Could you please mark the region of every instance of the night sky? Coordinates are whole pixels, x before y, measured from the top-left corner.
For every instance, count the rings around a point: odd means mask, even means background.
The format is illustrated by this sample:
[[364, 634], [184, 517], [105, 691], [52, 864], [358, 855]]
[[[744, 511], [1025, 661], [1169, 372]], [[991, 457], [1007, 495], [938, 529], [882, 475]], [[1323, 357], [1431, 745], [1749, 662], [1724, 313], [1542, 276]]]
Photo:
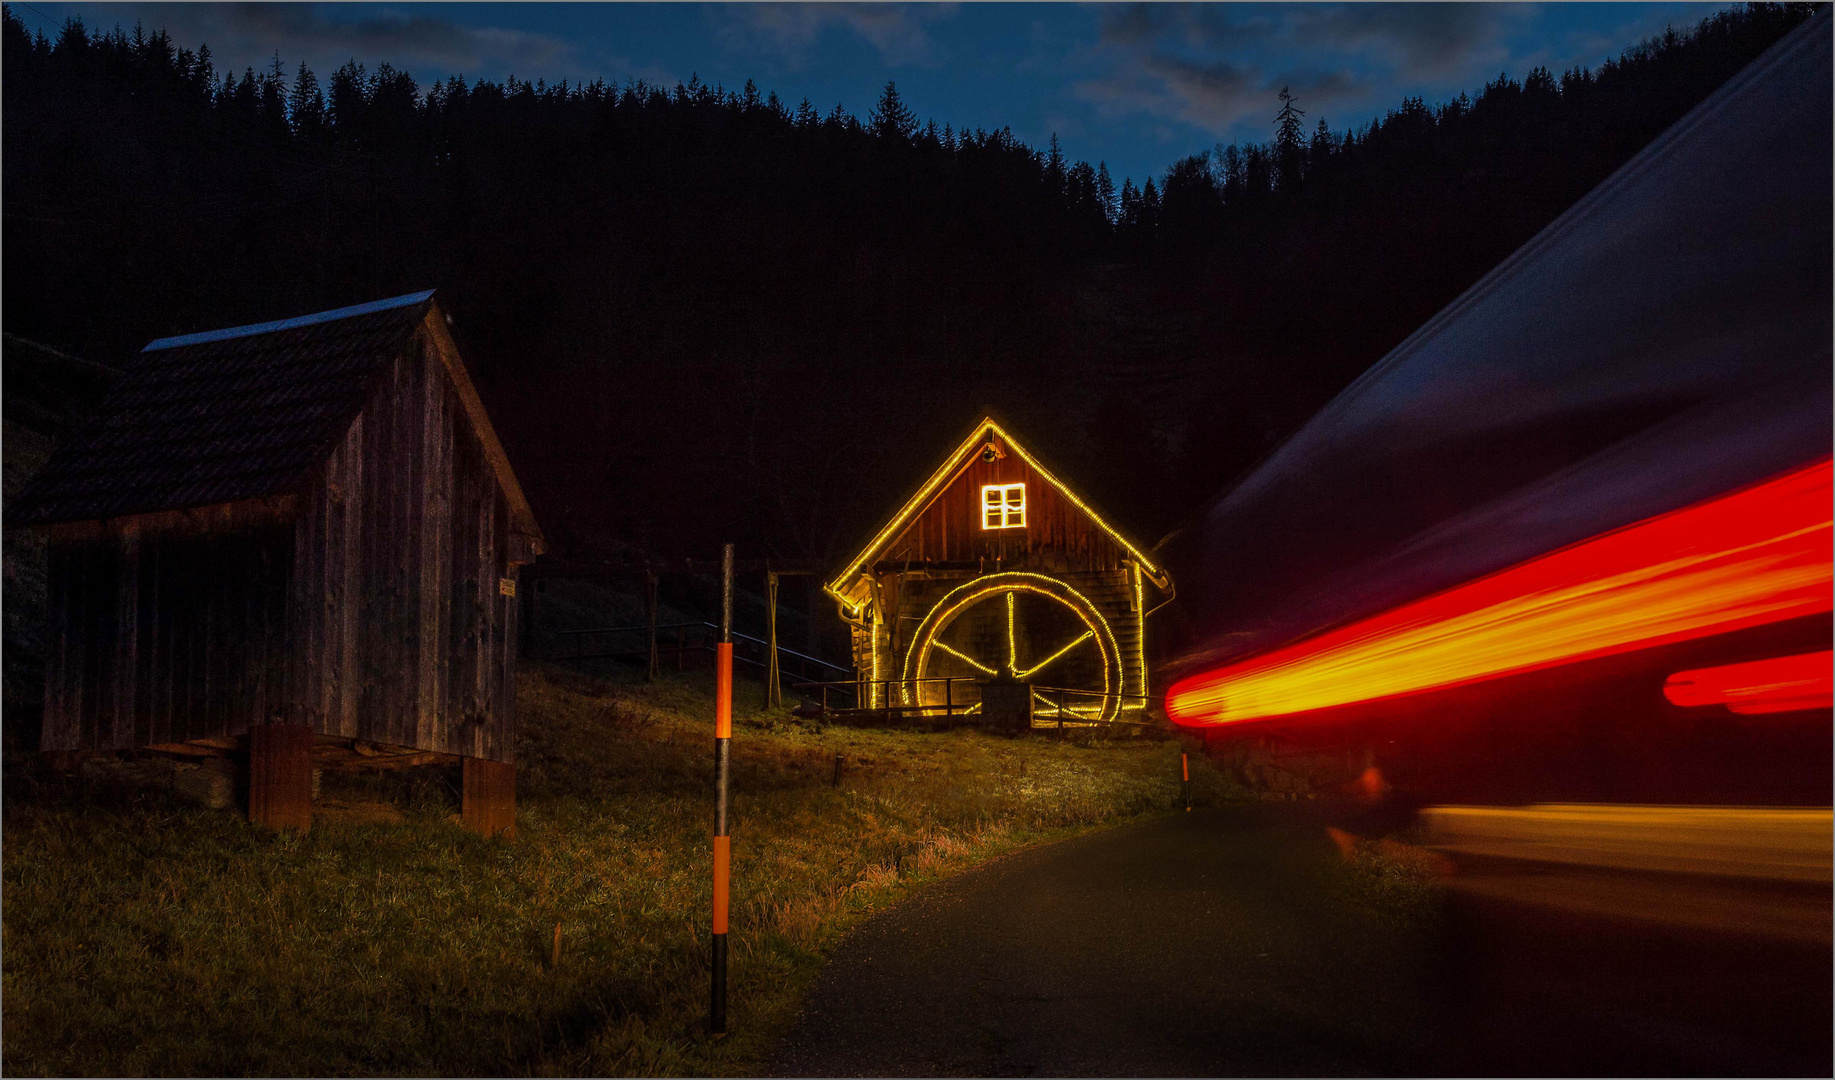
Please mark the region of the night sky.
[[1055, 131], [1070, 158], [1107, 162], [1116, 178], [1158, 176], [1173, 160], [1223, 141], [1268, 139], [1280, 87], [1290, 86], [1312, 127], [1322, 115], [1335, 130], [1363, 123], [1412, 94], [1436, 102], [1507, 72], [1518, 79], [1537, 63], [1558, 72], [1577, 63], [1590, 66], [1669, 26], [1686, 27], [1724, 4], [1270, 4], [1094, 6], [1045, 4], [845, 5], [712, 4], [35, 4], [14, 6], [28, 27], [52, 33], [68, 14], [79, 14], [93, 27], [165, 27], [183, 47], [208, 42], [219, 68], [265, 67], [277, 50], [290, 77], [301, 58], [323, 78], [347, 59], [408, 68], [424, 86], [437, 77], [645, 80], [672, 85], [691, 76], [737, 88], [749, 77], [793, 106], [805, 96], [825, 114], [837, 104], [863, 117], [890, 78], [919, 117], [971, 128], [1011, 127], [1020, 139], [1042, 148]]

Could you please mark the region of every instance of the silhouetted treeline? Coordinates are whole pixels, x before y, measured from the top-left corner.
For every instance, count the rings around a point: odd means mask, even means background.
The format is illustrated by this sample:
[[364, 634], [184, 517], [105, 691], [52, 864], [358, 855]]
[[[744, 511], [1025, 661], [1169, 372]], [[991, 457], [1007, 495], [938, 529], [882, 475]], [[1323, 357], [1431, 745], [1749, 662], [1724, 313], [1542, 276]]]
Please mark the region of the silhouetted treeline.
[[896, 502], [986, 403], [998, 408], [1126, 527], [1151, 543], [1375, 359], [1811, 11], [1808, 6], [1753, 5], [1648, 43], [1595, 70], [1506, 78], [1435, 109], [1415, 99], [1361, 130], [1337, 133], [1284, 95], [1270, 141], [1188, 158], [1140, 187], [1010, 135], [921, 123], [891, 85], [866, 118], [745, 88], [449, 80], [424, 88], [400, 70], [347, 65], [321, 78], [301, 65], [230, 74], [158, 31], [93, 33], [73, 21], [53, 41], [4, 16], [5, 315], [8, 330], [116, 364], [152, 337], [278, 317], [439, 286], [520, 474], [557, 549], [579, 553], [636, 545], [665, 553], [704, 553], [724, 538], [790, 557], [835, 558]]

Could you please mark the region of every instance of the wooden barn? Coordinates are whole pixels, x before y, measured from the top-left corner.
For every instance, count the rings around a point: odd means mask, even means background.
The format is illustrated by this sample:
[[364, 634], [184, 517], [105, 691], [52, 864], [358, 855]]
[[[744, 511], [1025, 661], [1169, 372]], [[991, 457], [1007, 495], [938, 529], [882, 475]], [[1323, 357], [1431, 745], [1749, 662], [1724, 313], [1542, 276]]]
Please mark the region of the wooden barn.
[[864, 683], [863, 706], [909, 712], [963, 711], [1012, 712], [1011, 701], [1024, 704], [1023, 715], [1100, 720], [1145, 708], [1149, 689], [1144, 624], [1149, 612], [1172, 597], [1173, 584], [1165, 572], [1052, 473], [990, 416], [981, 420], [844, 569], [824, 585], [853, 629], [854, 659]]
[[12, 522], [47, 528], [49, 606], [42, 748], [48, 751], [156, 750], [174, 754], [247, 756], [250, 817], [269, 825], [309, 826], [313, 769], [462, 761], [465, 823], [490, 835], [513, 829], [517, 572], [542, 550], [543, 538], [450, 335], [434, 293], [427, 292], [286, 320], [152, 341], [23, 492]]

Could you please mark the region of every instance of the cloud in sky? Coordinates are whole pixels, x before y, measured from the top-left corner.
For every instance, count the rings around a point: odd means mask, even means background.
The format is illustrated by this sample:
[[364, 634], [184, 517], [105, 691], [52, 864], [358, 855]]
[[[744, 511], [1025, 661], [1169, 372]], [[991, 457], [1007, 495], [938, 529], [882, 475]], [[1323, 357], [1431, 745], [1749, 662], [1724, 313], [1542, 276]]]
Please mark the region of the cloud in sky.
[[926, 25], [954, 15], [955, 4], [849, 3], [745, 3], [726, 6], [720, 36], [730, 46], [775, 54], [783, 59], [792, 71], [804, 68], [823, 37], [830, 29], [840, 29], [869, 43], [889, 68], [907, 65], [934, 66], [942, 62], [942, 50]]
[[1285, 44], [1311, 42], [1329, 50], [1366, 57], [1395, 71], [1407, 71], [1420, 78], [1462, 77], [1509, 60], [1510, 52], [1503, 39], [1533, 15], [1534, 9], [1527, 5], [1497, 4], [1352, 4], [1340, 6], [1308, 6], [1293, 13]]
[[386, 60], [423, 83], [457, 73], [469, 78], [628, 79], [671, 85], [691, 75], [732, 88], [750, 79], [788, 101], [840, 102], [863, 113], [890, 78], [919, 115], [961, 127], [1007, 128], [1037, 146], [1058, 132], [1072, 157], [1106, 161], [1117, 177], [1156, 175], [1171, 161], [1222, 140], [1270, 138], [1279, 88], [1291, 86], [1311, 124], [1325, 116], [1336, 130], [1369, 121], [1414, 94], [1434, 103], [1480, 87], [1503, 71], [1518, 79], [1537, 63], [1559, 72], [1575, 63], [1593, 65], [1671, 24], [1685, 28], [1723, 3], [1565, 4], [938, 4], [568, 4], [528, 3], [236, 4], [70, 3], [36, 0], [14, 12], [51, 33], [67, 14], [79, 14], [94, 27], [165, 27], [187, 48], [208, 41], [220, 69], [263, 68], [277, 51], [290, 72], [302, 58], [324, 74], [352, 57], [372, 68]]
[[386, 60], [400, 68], [428, 74], [507, 72], [551, 78], [596, 75], [604, 64], [589, 65], [578, 46], [560, 37], [502, 26], [467, 27], [406, 8], [274, 3], [201, 4], [87, 4], [77, 10], [93, 28], [108, 29], [117, 24], [145, 23], [149, 29], [164, 27], [180, 44], [208, 43], [220, 70], [264, 66], [277, 51], [290, 70], [300, 59], [321, 70], [335, 67], [352, 58], [368, 61]]
[[1366, 111], [1393, 93], [1398, 82], [1474, 81], [1512, 61], [1508, 38], [1535, 14], [1533, 6], [1504, 4], [1342, 4], [1185, 6], [1140, 4], [1111, 9], [1103, 18], [1098, 53], [1107, 60], [1106, 71], [1079, 84], [1077, 94], [1108, 115], [1139, 111], [1189, 124], [1221, 137], [1241, 122], [1271, 115], [1274, 93], [1286, 85], [1315, 116], [1327, 110]]

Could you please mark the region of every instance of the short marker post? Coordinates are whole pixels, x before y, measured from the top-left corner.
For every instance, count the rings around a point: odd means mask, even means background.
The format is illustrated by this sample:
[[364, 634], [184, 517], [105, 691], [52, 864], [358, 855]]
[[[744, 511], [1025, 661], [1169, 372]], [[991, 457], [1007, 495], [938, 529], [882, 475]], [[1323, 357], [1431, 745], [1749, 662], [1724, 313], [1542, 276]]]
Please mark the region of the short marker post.
[[727, 942], [730, 873], [730, 840], [727, 821], [729, 762], [733, 684], [732, 616], [734, 548], [730, 543], [723, 546], [721, 634], [716, 653], [715, 814], [713, 845], [712, 959], [710, 1023], [710, 1033], [719, 1036], [726, 1034]]
[[1182, 774], [1182, 789], [1184, 797], [1186, 811], [1190, 812], [1192, 808], [1188, 752], [1182, 752], [1181, 756]]

